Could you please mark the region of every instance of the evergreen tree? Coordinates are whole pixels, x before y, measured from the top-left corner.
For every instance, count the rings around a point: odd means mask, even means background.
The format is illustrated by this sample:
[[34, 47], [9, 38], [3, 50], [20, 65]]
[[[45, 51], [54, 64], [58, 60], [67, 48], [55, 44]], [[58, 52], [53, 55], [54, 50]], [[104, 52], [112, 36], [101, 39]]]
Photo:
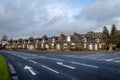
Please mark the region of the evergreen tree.
[[103, 28], [102, 37], [102, 39], [106, 42], [106, 46], [105, 44], [104, 49], [109, 50], [109, 31], [105, 25]]
[[103, 32], [102, 37], [105, 41], [107, 41], [109, 37], [109, 31], [105, 25], [103, 28]]
[[116, 35], [117, 31], [117, 29], [115, 25], [116, 24], [113, 24], [111, 30], [111, 36], [112, 36]]
[[110, 40], [112, 44], [117, 44], [117, 40], [118, 42], [117, 37], [117, 32], [118, 32], [116, 27], [115, 24], [113, 24], [111, 30]]
[[119, 49], [120, 49], [120, 43], [117, 43], [116, 47]]

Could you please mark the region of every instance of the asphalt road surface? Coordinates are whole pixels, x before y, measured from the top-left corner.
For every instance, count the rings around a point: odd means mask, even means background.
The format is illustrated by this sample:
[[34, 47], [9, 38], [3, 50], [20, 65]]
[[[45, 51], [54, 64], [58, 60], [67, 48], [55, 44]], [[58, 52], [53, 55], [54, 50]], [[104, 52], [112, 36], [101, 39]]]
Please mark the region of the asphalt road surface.
[[[86, 57], [91, 55], [87, 55], [82, 57], [78, 55], [70, 55], [46, 54], [41, 53], [25, 52], [6, 51], [0, 51], [0, 54], [4, 55], [8, 62], [8, 63], [12, 64], [14, 68], [17, 73], [16, 73], [18, 77], [18, 80], [120, 80], [120, 63], [118, 62], [107, 61], [96, 59], [92, 59], [93, 55], [91, 58]], [[103, 57], [102, 55], [101, 59]]]

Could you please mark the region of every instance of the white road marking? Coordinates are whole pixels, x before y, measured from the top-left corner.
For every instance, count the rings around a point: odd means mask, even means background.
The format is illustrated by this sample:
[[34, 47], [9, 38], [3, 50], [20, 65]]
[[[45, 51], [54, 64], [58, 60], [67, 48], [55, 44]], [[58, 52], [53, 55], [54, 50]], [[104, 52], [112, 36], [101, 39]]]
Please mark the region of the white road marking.
[[118, 61], [113, 61], [119, 63], [120, 61], [116, 60]]
[[104, 61], [112, 61], [112, 59], [107, 59]]
[[84, 66], [95, 68], [100, 68], [98, 66], [90, 65], [82, 63], [75, 62], [71, 62], [71, 63]]
[[110, 58], [113, 60], [114, 59], [119, 59], [120, 57], [119, 57]]
[[64, 60], [56, 58], [49, 57], [43, 56], [39, 56], [40, 58], [44, 58], [53, 60], [60, 61], [64, 61]]
[[32, 69], [32, 67], [26, 66], [23, 68], [26, 69], [33, 75], [37, 75], [36, 74]]
[[45, 56], [38, 56], [41, 58], [48, 58]]
[[19, 56], [22, 57], [20, 58], [27, 59], [26, 57]]
[[60, 61], [64, 61], [65, 60], [54, 58], [50, 58], [48, 59]]
[[43, 67], [53, 72], [58, 74], [59, 72], [48, 67], [43, 65], [40, 65]]
[[63, 64], [63, 62], [57, 62], [57, 64], [71, 69], [77, 69], [75, 67]]
[[119, 62], [120, 61], [115, 61], [115, 59], [120, 59], [120, 57], [114, 57], [116, 58], [106, 59], [104, 60], [107, 61]]
[[36, 64], [38, 62], [32, 61], [34, 60], [30, 60], [28, 61], [32, 62]]
[[22, 57], [20, 55], [16, 55], [18, 57]]

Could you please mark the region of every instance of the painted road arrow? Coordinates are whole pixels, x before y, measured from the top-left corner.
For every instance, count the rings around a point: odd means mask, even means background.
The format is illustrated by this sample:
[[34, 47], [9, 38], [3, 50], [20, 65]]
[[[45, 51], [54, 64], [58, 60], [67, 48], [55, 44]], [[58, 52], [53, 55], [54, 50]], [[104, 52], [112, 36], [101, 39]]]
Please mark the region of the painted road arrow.
[[36, 74], [32, 69], [32, 67], [26, 66], [25, 65], [24, 69], [29, 71], [32, 75], [36, 75]]

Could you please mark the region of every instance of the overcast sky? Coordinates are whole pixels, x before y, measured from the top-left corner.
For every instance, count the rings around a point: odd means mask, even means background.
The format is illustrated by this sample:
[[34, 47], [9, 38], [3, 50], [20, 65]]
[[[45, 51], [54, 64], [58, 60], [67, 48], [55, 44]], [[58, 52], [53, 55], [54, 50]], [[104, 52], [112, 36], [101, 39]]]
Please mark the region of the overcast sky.
[[88, 32], [89, 31], [102, 31], [103, 26], [106, 25], [109, 27], [111, 27], [108, 25], [116, 24], [117, 28], [120, 29], [119, 24], [120, 26], [120, 0], [76, 0], [0, 0], [0, 37], [5, 34], [6, 34], [11, 38], [27, 38], [31, 36], [37, 37], [41, 37], [44, 34], [46, 34], [50, 36], [55, 36], [60, 34], [61, 33], [67, 34], [72, 34], [73, 32], [84, 33]]

